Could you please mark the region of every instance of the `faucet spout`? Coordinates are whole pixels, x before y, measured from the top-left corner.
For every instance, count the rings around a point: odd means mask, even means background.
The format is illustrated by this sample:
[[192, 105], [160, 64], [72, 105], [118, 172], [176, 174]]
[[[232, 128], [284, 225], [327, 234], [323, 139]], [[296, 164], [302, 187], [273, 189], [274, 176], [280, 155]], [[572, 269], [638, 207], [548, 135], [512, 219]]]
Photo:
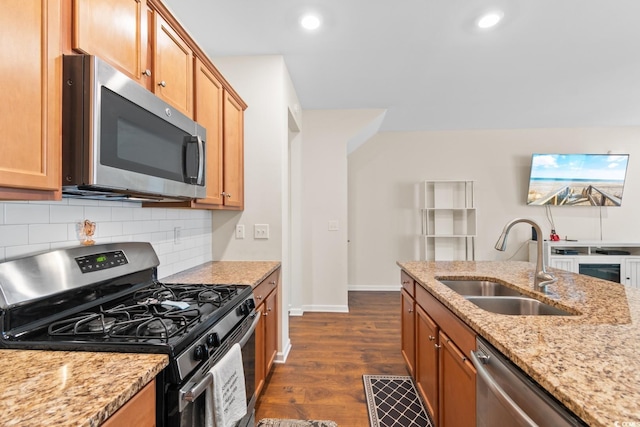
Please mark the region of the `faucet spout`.
[[534, 279], [534, 285], [538, 290], [546, 291], [546, 286], [556, 282], [557, 278], [551, 273], [547, 272], [544, 262], [543, 249], [542, 232], [540, 226], [532, 220], [524, 218], [516, 218], [506, 224], [495, 246], [496, 249], [500, 251], [505, 251], [509, 232], [514, 225], [520, 223], [526, 223], [531, 225], [535, 230], [538, 236], [537, 245], [537, 254], [536, 269]]

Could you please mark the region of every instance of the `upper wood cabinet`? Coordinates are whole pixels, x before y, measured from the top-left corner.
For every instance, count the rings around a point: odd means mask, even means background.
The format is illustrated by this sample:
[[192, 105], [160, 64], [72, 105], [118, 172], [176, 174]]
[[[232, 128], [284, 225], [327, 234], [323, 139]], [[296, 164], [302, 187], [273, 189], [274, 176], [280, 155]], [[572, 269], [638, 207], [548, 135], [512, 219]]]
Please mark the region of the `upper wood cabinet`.
[[154, 20], [153, 60], [154, 65], [152, 74], [154, 85], [154, 91], [157, 95], [189, 117], [193, 117], [193, 51], [177, 32], [157, 12], [153, 14]]
[[72, 33], [71, 48], [76, 51], [99, 56], [124, 73], [144, 86], [150, 88], [151, 65], [147, 55], [148, 45], [148, 14], [145, 0], [74, 0], [72, 15]]
[[224, 89], [221, 82], [214, 74], [200, 59], [196, 57], [195, 66], [195, 120], [206, 128], [206, 179], [207, 195], [205, 199], [197, 199], [193, 205], [208, 205], [221, 206], [223, 202], [223, 120], [223, 107]]
[[224, 203], [225, 207], [239, 209], [243, 209], [244, 205], [244, 167], [244, 110], [242, 105], [229, 93], [225, 89], [224, 104], [223, 136], [224, 144], [223, 156], [224, 160], [223, 169], [224, 178], [223, 189]]
[[24, 1], [12, 0], [4, 2], [0, 18], [1, 35], [0, 40], [0, 91], [3, 98], [0, 120], [1, 137], [0, 148], [0, 199], [20, 200], [37, 199], [55, 200], [61, 198], [61, 109], [62, 91], [61, 24], [61, 3], [57, 0]]

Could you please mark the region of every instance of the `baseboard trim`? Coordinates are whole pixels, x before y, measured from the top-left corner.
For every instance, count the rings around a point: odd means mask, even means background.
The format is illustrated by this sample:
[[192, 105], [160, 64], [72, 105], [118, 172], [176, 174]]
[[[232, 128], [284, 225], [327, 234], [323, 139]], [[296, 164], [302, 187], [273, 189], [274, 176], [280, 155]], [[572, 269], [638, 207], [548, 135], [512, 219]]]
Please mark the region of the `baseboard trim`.
[[400, 291], [402, 285], [398, 284], [392, 285], [348, 285], [348, 291]]
[[329, 312], [344, 313], [348, 313], [349, 311], [348, 305], [306, 305], [302, 307], [302, 312]]
[[286, 363], [286, 359], [287, 359], [292, 347], [290, 339], [287, 339], [287, 343], [286, 343], [282, 352], [278, 352], [276, 355], [274, 362], [275, 363], [283, 364]]

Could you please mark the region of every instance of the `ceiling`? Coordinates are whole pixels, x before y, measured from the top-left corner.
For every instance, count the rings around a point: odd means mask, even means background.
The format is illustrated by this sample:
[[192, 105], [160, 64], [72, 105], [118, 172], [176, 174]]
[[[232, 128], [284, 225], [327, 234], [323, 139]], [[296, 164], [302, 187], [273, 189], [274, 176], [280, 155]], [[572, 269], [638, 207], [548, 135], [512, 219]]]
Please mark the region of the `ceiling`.
[[[561, 127], [618, 126], [640, 125], [640, 0], [243, 0], [164, 0], [196, 41], [212, 57], [244, 55], [283, 55], [303, 109], [387, 109], [380, 131], [397, 131]], [[473, 24], [480, 13], [493, 8], [502, 9], [504, 20], [492, 30], [480, 30]], [[322, 14], [323, 26], [314, 32], [302, 30], [298, 23], [301, 13], [311, 10]]]

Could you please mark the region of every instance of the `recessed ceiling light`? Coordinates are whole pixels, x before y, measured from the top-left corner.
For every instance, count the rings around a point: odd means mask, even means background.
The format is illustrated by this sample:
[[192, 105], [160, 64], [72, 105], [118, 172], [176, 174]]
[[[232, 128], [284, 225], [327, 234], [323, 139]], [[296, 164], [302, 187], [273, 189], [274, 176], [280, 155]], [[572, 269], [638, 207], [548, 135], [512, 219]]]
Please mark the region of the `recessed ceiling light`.
[[320, 18], [315, 15], [309, 14], [302, 17], [300, 23], [302, 27], [308, 30], [314, 30], [319, 28], [321, 23]]
[[478, 27], [482, 29], [486, 29], [494, 27], [501, 21], [503, 17], [503, 13], [499, 11], [490, 12], [485, 14], [478, 19], [476, 23]]

